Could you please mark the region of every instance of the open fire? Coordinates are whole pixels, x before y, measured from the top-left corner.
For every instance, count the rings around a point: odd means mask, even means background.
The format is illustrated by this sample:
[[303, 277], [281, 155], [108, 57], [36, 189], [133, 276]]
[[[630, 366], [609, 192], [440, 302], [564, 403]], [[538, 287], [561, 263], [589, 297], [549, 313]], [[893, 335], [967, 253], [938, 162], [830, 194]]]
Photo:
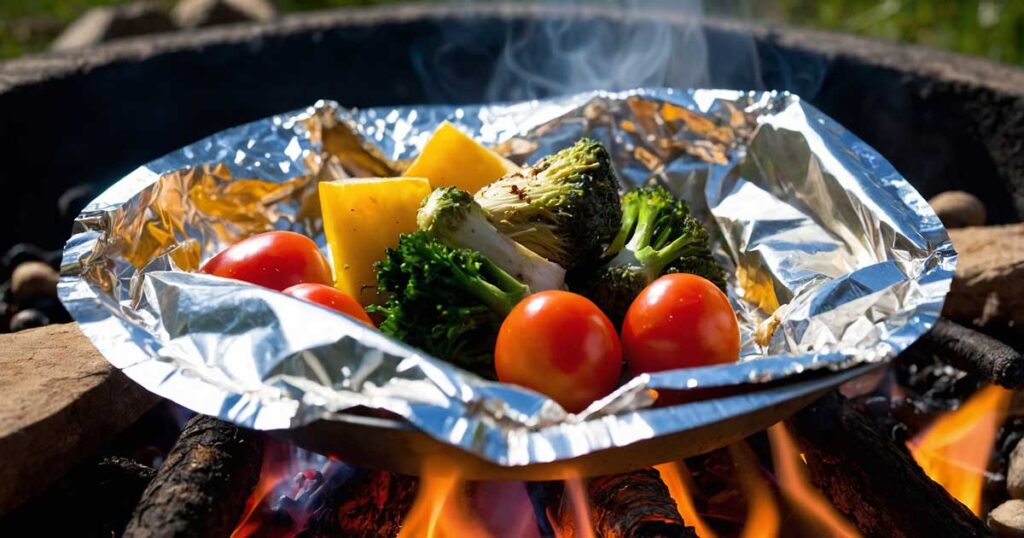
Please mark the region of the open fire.
[[[588, 537], [616, 535], [619, 523], [608, 523], [608, 518], [647, 522], [631, 529], [659, 529], [659, 536], [741, 537], [788, 536], [862, 536], [861, 532], [812, 484], [799, 442], [785, 423], [778, 423], [761, 434], [709, 454], [656, 466], [657, 474], [627, 474], [598, 480], [579, 478], [547, 483], [501, 482], [469, 482], [462, 479], [459, 470], [440, 461], [431, 462], [418, 479], [385, 472], [362, 470], [276, 442], [266, 450], [262, 479], [250, 497], [244, 517], [232, 536], [239, 538], [274, 536], [390, 535], [434, 538], [468, 536], [513, 537]], [[1012, 391], [987, 386], [977, 392], [958, 409], [941, 415], [906, 443], [925, 472], [978, 515], [981, 508], [982, 489], [989, 453], [1006, 414]], [[671, 509], [671, 516], [661, 516], [659, 502]], [[650, 490], [644, 483], [654, 476], [658, 487]], [[322, 516], [333, 509], [333, 517]]]

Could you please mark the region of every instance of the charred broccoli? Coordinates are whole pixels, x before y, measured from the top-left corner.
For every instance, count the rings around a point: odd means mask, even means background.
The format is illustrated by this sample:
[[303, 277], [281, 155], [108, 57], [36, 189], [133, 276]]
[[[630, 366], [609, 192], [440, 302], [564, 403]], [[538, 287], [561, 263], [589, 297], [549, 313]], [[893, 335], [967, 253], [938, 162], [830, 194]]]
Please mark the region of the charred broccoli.
[[450, 247], [423, 231], [402, 235], [396, 248], [387, 250], [385, 258], [376, 264], [378, 288], [387, 299], [383, 306], [370, 306], [369, 311], [384, 315], [379, 327], [382, 332], [459, 366], [488, 377], [493, 377], [493, 350], [498, 329], [505, 316], [530, 290], [483, 255], [470, 249]]
[[478, 252], [502, 269], [527, 285], [533, 292], [564, 288], [565, 271], [561, 266], [542, 257], [501, 233], [489, 222], [478, 204], [470, 194], [454, 187], [444, 187], [435, 190], [426, 198], [417, 215], [417, 222], [420, 229], [431, 234], [450, 247], [471, 249]]
[[582, 138], [573, 146], [542, 159], [533, 165], [498, 180], [482, 188], [475, 196], [488, 218], [497, 229], [536, 253], [568, 269], [595, 260], [619, 227], [621, 214], [618, 192], [618, 182], [607, 151], [600, 142]]
[[661, 186], [631, 191], [622, 197], [622, 225], [607, 251], [607, 261], [582, 279], [579, 291], [594, 301], [616, 325], [620, 324], [633, 299], [648, 285], [661, 275], [676, 272], [692, 273], [706, 278], [724, 290], [725, 286], [724, 272], [711, 255], [708, 234], [702, 223], [692, 216], [685, 202], [676, 198]]

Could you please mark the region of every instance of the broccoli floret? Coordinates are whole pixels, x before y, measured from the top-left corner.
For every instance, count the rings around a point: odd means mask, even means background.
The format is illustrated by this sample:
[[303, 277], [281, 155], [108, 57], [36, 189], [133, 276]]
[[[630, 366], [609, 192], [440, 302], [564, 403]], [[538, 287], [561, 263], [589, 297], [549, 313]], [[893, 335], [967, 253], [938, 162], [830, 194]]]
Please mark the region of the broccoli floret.
[[497, 229], [536, 253], [568, 269], [594, 261], [619, 228], [621, 213], [618, 191], [619, 185], [607, 151], [601, 143], [588, 139], [581, 139], [571, 147], [544, 158], [531, 166], [500, 179], [482, 188], [475, 196], [488, 218]]
[[608, 249], [606, 262], [581, 280], [579, 291], [595, 302], [616, 325], [620, 325], [626, 311], [639, 292], [661, 275], [674, 272], [693, 273], [708, 279], [724, 290], [725, 286], [724, 272], [711, 255], [708, 234], [702, 223], [692, 216], [685, 202], [676, 198], [662, 187], [640, 188], [622, 197], [622, 225]]
[[547, 260], [501, 233], [489, 222], [478, 204], [470, 194], [454, 187], [444, 187], [435, 190], [426, 198], [417, 215], [417, 222], [420, 229], [429, 233], [450, 247], [471, 249], [478, 252], [505, 271], [524, 283], [534, 292], [564, 288], [565, 270], [557, 264]]
[[368, 309], [385, 317], [378, 327], [382, 332], [456, 365], [493, 379], [493, 348], [500, 324], [512, 308], [531, 291], [528, 287], [504, 271], [480, 253], [464, 248], [451, 248], [424, 231], [401, 235], [396, 248], [386, 250], [386, 257], [376, 264], [378, 288], [387, 299], [382, 306], [372, 306]]

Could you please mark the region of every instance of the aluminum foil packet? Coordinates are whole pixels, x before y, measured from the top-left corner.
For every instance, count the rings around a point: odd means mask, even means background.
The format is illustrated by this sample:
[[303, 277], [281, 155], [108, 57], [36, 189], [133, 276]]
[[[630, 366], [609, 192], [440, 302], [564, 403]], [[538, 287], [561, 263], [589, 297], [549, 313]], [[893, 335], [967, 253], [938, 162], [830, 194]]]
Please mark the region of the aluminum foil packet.
[[[84, 332], [110, 362], [147, 389], [194, 410], [259, 430], [281, 430], [370, 411], [398, 417], [435, 439], [504, 467], [558, 461], [657, 437], [730, 416], [727, 407], [714, 401], [652, 409], [656, 392], [777, 382], [817, 369], [838, 381], [849, 367], [891, 359], [929, 329], [941, 311], [957, 258], [944, 228], [920, 195], [874, 150], [819, 111], [790, 93], [658, 89], [600, 92], [512, 104], [345, 109], [329, 101], [218, 133], [136, 169], [83, 209], [64, 252], [59, 295]], [[658, 183], [684, 198], [707, 222], [721, 260], [730, 270], [729, 292], [743, 327], [740, 363], [638, 376], [579, 414], [567, 414], [556, 402], [529, 390], [482, 379], [328, 310], [264, 288], [195, 272], [200, 264], [239, 239], [268, 230], [293, 230], [310, 236], [325, 246], [317, 192], [318, 181], [399, 174], [444, 119], [517, 162], [530, 162], [587, 136], [606, 143], [625, 188]]]

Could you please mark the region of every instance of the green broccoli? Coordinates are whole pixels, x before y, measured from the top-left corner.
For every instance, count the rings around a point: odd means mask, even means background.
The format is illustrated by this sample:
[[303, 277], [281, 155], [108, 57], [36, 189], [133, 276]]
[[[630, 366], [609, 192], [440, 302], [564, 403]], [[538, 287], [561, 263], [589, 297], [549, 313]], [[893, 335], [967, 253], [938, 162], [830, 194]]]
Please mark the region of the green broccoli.
[[456, 365], [493, 379], [493, 350], [497, 333], [504, 318], [518, 302], [529, 294], [529, 287], [517, 280], [481, 254], [470, 249], [450, 247], [423, 231], [401, 235], [396, 249], [387, 249], [385, 258], [376, 264], [378, 288], [387, 299], [382, 306], [372, 306], [368, 309], [385, 317], [378, 327], [382, 332]]
[[442, 187], [434, 190], [424, 201], [417, 215], [417, 222], [420, 229], [429, 233], [450, 247], [471, 249], [478, 252], [515, 278], [525, 283], [533, 292], [564, 288], [565, 270], [557, 264], [547, 260], [499, 232], [487, 219], [479, 205], [471, 195], [454, 187]]
[[618, 191], [619, 185], [607, 150], [597, 141], [582, 139], [571, 147], [544, 158], [531, 166], [500, 179], [482, 188], [475, 196], [486, 214], [497, 229], [536, 253], [568, 269], [594, 261], [619, 228], [621, 213]]
[[724, 290], [725, 286], [724, 272], [711, 255], [708, 234], [702, 223], [692, 216], [686, 203], [676, 198], [661, 186], [639, 189], [625, 194], [622, 199], [623, 214], [621, 227], [608, 249], [605, 263], [579, 280], [579, 291], [597, 304], [616, 325], [620, 325], [626, 311], [639, 292], [661, 275], [676, 272], [693, 273], [708, 279]]

